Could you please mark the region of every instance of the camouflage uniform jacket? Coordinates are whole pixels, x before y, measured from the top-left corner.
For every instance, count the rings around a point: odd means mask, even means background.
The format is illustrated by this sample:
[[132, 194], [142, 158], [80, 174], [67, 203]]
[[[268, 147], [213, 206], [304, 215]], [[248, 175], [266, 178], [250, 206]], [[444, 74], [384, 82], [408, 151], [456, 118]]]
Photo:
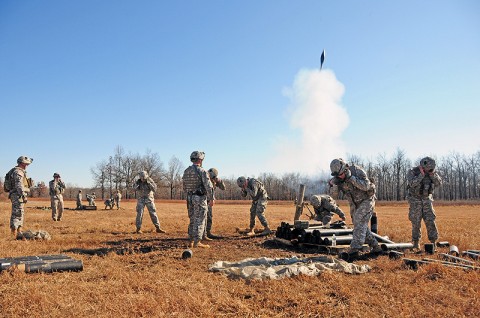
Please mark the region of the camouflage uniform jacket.
[[426, 172], [423, 176], [420, 172], [419, 167], [414, 167], [407, 172], [408, 192], [408, 197], [412, 198], [421, 199], [425, 199], [433, 195], [434, 187], [441, 185], [442, 181], [441, 177], [435, 171], [431, 176]]
[[26, 170], [18, 166], [13, 168], [12, 175], [13, 185], [12, 189], [9, 193], [9, 197], [14, 193], [18, 194], [20, 196], [27, 196], [30, 191], [29, 185], [27, 179], [27, 175]]
[[141, 198], [141, 197], [153, 199], [154, 198], [154, 194], [157, 190], [157, 186], [153, 180], [149, 176], [144, 182], [140, 179], [137, 180], [134, 188], [137, 192], [137, 198]]
[[254, 202], [262, 198], [266, 200], [267, 198], [268, 200], [268, 195], [263, 183], [253, 178], [247, 178], [247, 185], [246, 189], [242, 189], [242, 197], [246, 197], [248, 193]]
[[56, 196], [64, 193], [65, 191], [65, 184], [63, 181], [59, 181], [51, 180], [49, 183], [49, 195], [52, 196]]
[[351, 177], [346, 180], [342, 180], [338, 178], [334, 178], [332, 181], [334, 185], [332, 188], [334, 194], [337, 186], [338, 187], [338, 191], [342, 191], [346, 197], [349, 202], [351, 206], [358, 207], [362, 201], [367, 200], [374, 199], [375, 195], [375, 185], [369, 179], [365, 171], [360, 167], [354, 164], [348, 167], [351, 173]]
[[341, 217], [345, 217], [345, 215], [343, 211], [339, 208], [335, 201], [331, 196], [327, 195], [314, 195], [311, 199], [311, 203], [314, 208], [314, 210], [316, 214], [320, 214], [324, 211], [329, 211], [327, 212], [335, 213]]
[[183, 183], [183, 188], [184, 192], [190, 195], [196, 195], [201, 196], [206, 195], [208, 201], [214, 200], [214, 188], [207, 171], [200, 166], [193, 164], [186, 169], [182, 177]]

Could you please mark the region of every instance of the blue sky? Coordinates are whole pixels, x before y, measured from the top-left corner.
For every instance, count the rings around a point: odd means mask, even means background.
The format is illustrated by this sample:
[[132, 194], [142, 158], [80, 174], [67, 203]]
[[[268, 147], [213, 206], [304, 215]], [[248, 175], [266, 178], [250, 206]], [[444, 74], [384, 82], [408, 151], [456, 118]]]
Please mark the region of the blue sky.
[[[0, 109], [3, 132], [0, 150], [0, 168], [6, 171], [14, 165], [17, 157], [24, 154], [35, 158], [28, 172], [36, 180], [48, 181], [56, 170], [66, 182], [83, 186], [92, 186], [90, 168], [113, 153], [115, 146], [120, 145], [128, 152], [144, 154], [148, 149], [159, 154], [165, 165], [173, 155], [187, 164], [190, 152], [197, 149], [206, 151], [205, 167], [216, 166], [223, 176], [256, 175], [261, 172], [273, 171], [278, 173], [297, 171], [308, 159], [299, 155], [295, 162], [286, 161], [274, 168], [275, 162], [283, 161], [277, 146], [303, 143], [313, 156], [327, 158], [352, 154], [372, 159], [381, 153], [392, 154], [398, 148], [404, 149], [412, 160], [426, 154], [441, 156], [453, 151], [470, 154], [480, 150], [479, 106], [480, 92], [480, 1], [170, 1], [24, 1], [2, 0], [0, 4]], [[303, 129], [291, 124], [296, 104], [286, 92], [293, 88], [301, 71], [316, 72], [323, 48], [327, 55], [324, 68], [344, 89], [335, 107], [346, 110], [348, 123], [336, 140], [343, 147], [325, 149], [325, 144], [306, 143], [302, 136]], [[315, 112], [318, 127], [331, 120], [329, 113]], [[329, 169], [324, 163], [316, 162], [318, 169]]]

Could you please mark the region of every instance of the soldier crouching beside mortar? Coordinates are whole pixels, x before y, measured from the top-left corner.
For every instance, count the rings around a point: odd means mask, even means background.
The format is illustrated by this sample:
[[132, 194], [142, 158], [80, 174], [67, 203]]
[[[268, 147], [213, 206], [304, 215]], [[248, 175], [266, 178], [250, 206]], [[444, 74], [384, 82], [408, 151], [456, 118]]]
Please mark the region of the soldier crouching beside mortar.
[[348, 165], [342, 158], [332, 160], [330, 166], [332, 178], [329, 182], [334, 199], [337, 196], [339, 191], [343, 192], [349, 202], [351, 215], [354, 227], [353, 232], [353, 238], [350, 247], [349, 253], [354, 254], [359, 253], [362, 249], [364, 242], [370, 246], [372, 252], [381, 252], [380, 246], [368, 227], [369, 222], [375, 206], [375, 185], [369, 179], [365, 171], [360, 167], [354, 164]]
[[246, 178], [242, 176], [237, 179], [237, 184], [241, 189], [243, 198], [247, 196], [248, 193], [252, 199], [252, 204], [250, 210], [250, 224], [249, 231], [246, 235], [250, 236], [256, 235], [255, 234], [254, 230], [255, 226], [255, 220], [257, 216], [264, 228], [262, 235], [267, 235], [272, 232], [269, 227], [268, 222], [266, 218], [264, 213], [268, 202], [268, 195], [266, 190], [263, 184], [259, 181], [253, 178]]
[[409, 219], [412, 224], [412, 240], [414, 249], [419, 249], [419, 242], [421, 238], [421, 220], [424, 220], [426, 226], [429, 241], [435, 245], [438, 238], [438, 232], [435, 220], [436, 218], [435, 212], [433, 208], [433, 194], [435, 186], [439, 186], [442, 182], [441, 178], [435, 170], [435, 160], [429, 157], [421, 159], [419, 166], [413, 168], [407, 173], [408, 191], [407, 198], [410, 206], [409, 209]]
[[195, 151], [190, 154], [190, 159], [193, 164], [186, 169], [182, 177], [183, 183], [183, 189], [187, 196], [187, 205], [188, 215], [190, 220], [188, 228], [189, 243], [189, 247], [200, 247], [209, 248], [210, 246], [201, 242], [205, 232], [205, 227], [208, 210], [208, 206], [213, 206], [214, 204], [213, 186], [206, 170], [202, 168], [202, 163], [205, 157], [205, 153], [200, 151]]
[[331, 196], [327, 195], [311, 195], [310, 202], [314, 209], [315, 213], [314, 220], [323, 222], [322, 223], [325, 227], [329, 227], [334, 213], [336, 214], [344, 221], [346, 220], [344, 212], [340, 209], [335, 201]]
[[142, 233], [141, 229], [144, 209], [146, 205], [152, 222], [156, 228], [156, 233], [167, 233], [160, 228], [160, 223], [156, 212], [156, 208], [154, 202], [154, 193], [158, 187], [153, 180], [153, 179], [149, 177], [147, 171], [143, 171], [139, 173], [139, 178], [136, 182], [134, 188], [137, 192], [137, 203], [136, 210], [137, 214], [136, 219], [136, 233]]

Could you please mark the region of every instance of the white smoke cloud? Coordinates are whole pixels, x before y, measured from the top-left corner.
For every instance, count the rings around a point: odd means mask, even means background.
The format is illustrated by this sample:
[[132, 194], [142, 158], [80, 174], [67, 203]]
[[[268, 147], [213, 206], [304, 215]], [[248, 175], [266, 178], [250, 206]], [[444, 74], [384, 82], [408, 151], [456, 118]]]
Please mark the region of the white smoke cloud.
[[291, 129], [291, 134], [278, 137], [274, 144], [275, 155], [269, 164], [269, 171], [280, 173], [289, 172], [298, 172], [309, 175], [315, 175], [322, 171], [329, 171], [329, 165], [332, 159], [345, 155], [345, 146], [340, 136], [349, 124], [349, 115], [340, 102], [345, 91], [344, 85], [337, 80], [334, 73], [328, 70], [312, 70], [302, 69], [296, 76], [292, 87], [284, 89], [284, 94], [292, 101], [287, 112]]

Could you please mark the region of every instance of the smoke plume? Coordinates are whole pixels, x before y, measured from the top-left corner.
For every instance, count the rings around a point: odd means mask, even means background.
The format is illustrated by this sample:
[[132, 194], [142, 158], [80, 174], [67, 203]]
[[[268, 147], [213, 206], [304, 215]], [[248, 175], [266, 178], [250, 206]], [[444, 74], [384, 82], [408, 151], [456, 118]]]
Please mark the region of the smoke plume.
[[345, 109], [340, 103], [345, 90], [343, 84], [338, 81], [331, 70], [311, 70], [303, 69], [297, 74], [292, 87], [286, 88], [283, 93], [291, 100], [287, 113], [291, 130], [288, 135], [279, 136], [274, 143], [275, 156], [269, 164], [270, 171], [283, 173], [288, 172], [298, 172], [309, 175], [315, 175], [322, 171], [328, 171], [331, 160], [345, 154], [345, 147], [341, 137], [342, 133], [347, 127], [349, 123], [349, 117]]

